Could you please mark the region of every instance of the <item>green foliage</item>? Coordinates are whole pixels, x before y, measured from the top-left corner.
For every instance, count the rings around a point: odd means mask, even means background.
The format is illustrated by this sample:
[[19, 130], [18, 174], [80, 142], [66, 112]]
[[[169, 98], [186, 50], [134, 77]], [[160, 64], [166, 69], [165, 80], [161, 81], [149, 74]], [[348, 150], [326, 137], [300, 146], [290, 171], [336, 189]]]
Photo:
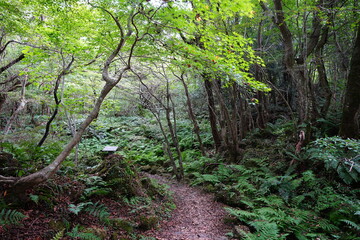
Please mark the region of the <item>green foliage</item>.
[[39, 196], [38, 195], [30, 194], [29, 197], [37, 206], [39, 202]]
[[94, 203], [96, 204], [91, 204], [86, 207], [85, 210], [86, 211], [90, 213], [92, 215], [98, 218], [102, 221], [107, 221], [110, 214], [108, 211], [106, 206], [98, 202]]
[[68, 236], [74, 238], [79, 238], [83, 240], [101, 240], [101, 238], [92, 233], [88, 233], [82, 232], [79, 230], [79, 225], [76, 225], [72, 230], [72, 231], [65, 234]]
[[[290, 235], [295, 236], [299, 239], [310, 240], [317, 236], [327, 240], [329, 235], [340, 235], [345, 239], [350, 239], [357, 232], [358, 219], [353, 215], [360, 207], [359, 202], [356, 198], [356, 192], [343, 194], [341, 188], [337, 189], [323, 179], [315, 175], [313, 171], [309, 170], [300, 174], [295, 172], [293, 167], [288, 169], [285, 175], [274, 176], [264, 159], [247, 159], [244, 165], [236, 165], [216, 164], [211, 168], [204, 168], [200, 165], [196, 172], [190, 173], [195, 176], [192, 184], [203, 185], [216, 192], [217, 198], [234, 207], [225, 209], [243, 224], [247, 225], [255, 231], [248, 233], [244, 233], [245, 239], [285, 239]], [[346, 232], [341, 230], [345, 224], [350, 231]]]
[[55, 236], [50, 240], [61, 240], [63, 238], [65, 229], [64, 229], [60, 231], [55, 234]]
[[352, 221], [344, 219], [339, 220], [345, 223], [352, 228], [357, 231], [360, 231], [360, 225]]
[[9, 209], [5, 209], [5, 208], [0, 211], [0, 224], [1, 226], [16, 225], [20, 223], [23, 219], [27, 217], [27, 216], [15, 210]]
[[98, 196], [109, 195], [113, 190], [108, 186], [110, 185], [101, 178], [102, 177], [96, 176], [86, 176], [86, 175], [80, 179], [85, 179], [85, 183], [87, 187], [84, 189], [82, 197], [83, 199], [87, 199], [93, 196], [100, 195]]
[[111, 214], [107, 211], [107, 207], [102, 204], [101, 204], [98, 202], [94, 203], [90, 202], [83, 202], [76, 205], [72, 204], [69, 204], [68, 209], [68, 210], [76, 215], [78, 215], [80, 212], [85, 211], [94, 216], [98, 218], [103, 221], [106, 221], [110, 215]]
[[329, 137], [327, 138], [317, 139], [306, 151], [311, 154], [311, 159], [317, 162], [320, 162], [324, 164], [326, 170], [331, 174], [337, 173], [340, 179], [341, 179], [347, 184], [351, 184], [360, 181], [360, 141], [353, 139], [343, 139], [339, 137]]
[[72, 204], [69, 204], [68, 209], [68, 210], [76, 215], [77, 215], [88, 206], [94, 204], [91, 202], [82, 202], [84, 203], [80, 203], [76, 205]]
[[35, 171], [39, 168], [45, 164], [48, 164], [53, 161], [60, 152], [63, 146], [63, 141], [56, 141], [45, 144], [42, 148], [36, 146], [37, 142], [34, 142], [34, 139], [33, 139], [29, 141], [21, 141], [16, 143], [4, 142], [0, 144], [4, 151], [11, 153], [14, 157], [21, 165], [19, 172], [18, 170], [18, 175], [21, 176], [29, 172]]

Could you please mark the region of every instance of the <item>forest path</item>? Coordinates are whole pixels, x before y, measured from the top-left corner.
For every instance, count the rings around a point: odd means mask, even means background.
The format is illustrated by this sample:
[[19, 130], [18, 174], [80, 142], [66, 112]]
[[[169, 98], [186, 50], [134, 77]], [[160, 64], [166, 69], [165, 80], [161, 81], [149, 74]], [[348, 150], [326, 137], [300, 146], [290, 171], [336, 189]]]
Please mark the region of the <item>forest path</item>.
[[230, 227], [224, 224], [223, 220], [227, 215], [223, 205], [214, 201], [213, 195], [203, 192], [199, 189], [191, 187], [185, 184], [169, 180], [167, 178], [156, 175], [150, 175], [149, 173], [148, 177], [156, 179], [160, 184], [166, 184], [170, 186], [170, 190], [173, 194], [174, 202], [177, 207], [172, 213], [172, 217], [160, 223], [159, 230], [154, 230], [150, 231], [145, 235], [153, 237], [159, 240], [225, 240], [229, 239], [224, 235], [232, 229]]

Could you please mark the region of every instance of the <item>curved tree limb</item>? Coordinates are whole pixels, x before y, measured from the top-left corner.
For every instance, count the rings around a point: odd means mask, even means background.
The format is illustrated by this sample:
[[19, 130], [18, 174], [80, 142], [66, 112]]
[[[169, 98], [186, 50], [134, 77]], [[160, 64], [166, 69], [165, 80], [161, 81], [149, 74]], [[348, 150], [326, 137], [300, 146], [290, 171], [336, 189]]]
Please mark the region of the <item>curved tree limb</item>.
[[57, 77], [53, 94], [54, 95], [55, 107], [54, 111], [52, 115], [48, 121], [46, 125], [45, 132], [43, 136], [39, 142], [37, 146], [40, 147], [42, 146], [46, 139], [49, 133], [51, 124], [52, 122], [55, 118], [58, 112], [59, 106], [61, 102], [61, 99], [58, 98], [57, 93], [62, 77], [69, 73], [69, 71], [75, 59], [72, 55], [71, 60], [68, 64], [61, 72]]
[[[126, 65], [120, 72], [117, 78], [110, 77], [108, 72], [110, 64], [117, 54], [120, 52], [128, 38], [121, 38], [116, 48], [105, 61], [104, 66], [102, 72], [102, 77], [105, 82], [100, 94], [96, 101], [92, 110], [84, 121], [83, 121], [75, 135], [72, 138], [69, 143], [65, 146], [63, 150], [55, 159], [52, 163], [37, 172], [31, 174], [20, 178], [8, 177], [0, 176], [0, 184], [7, 184], [11, 185], [10, 191], [15, 194], [23, 193], [24, 190], [32, 187], [46, 181], [55, 174], [60, 167], [62, 163], [70, 153], [75, 146], [79, 143], [86, 129], [91, 123], [95, 119], [97, 118], [102, 104], [104, 100], [108, 94], [116, 85], [122, 78], [125, 73], [130, 69], [130, 65]], [[134, 50], [134, 49], [138, 42], [139, 41], [135, 40], [131, 43], [130, 49]], [[132, 34], [132, 30], [128, 29], [126, 36], [130, 36]], [[131, 11], [129, 19], [134, 15]], [[133, 54], [129, 54], [129, 58], [131, 58]]]

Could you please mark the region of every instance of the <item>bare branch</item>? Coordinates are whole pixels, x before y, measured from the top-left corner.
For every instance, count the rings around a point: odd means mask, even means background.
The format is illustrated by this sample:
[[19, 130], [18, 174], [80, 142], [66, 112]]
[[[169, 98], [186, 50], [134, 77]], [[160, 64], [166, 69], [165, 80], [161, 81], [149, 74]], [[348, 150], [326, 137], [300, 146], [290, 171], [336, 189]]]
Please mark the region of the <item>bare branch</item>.
[[19, 62], [26, 57], [25, 56], [23, 53], [20, 55], [15, 59], [10, 62], [6, 65], [0, 68], [0, 74], [14, 65]]

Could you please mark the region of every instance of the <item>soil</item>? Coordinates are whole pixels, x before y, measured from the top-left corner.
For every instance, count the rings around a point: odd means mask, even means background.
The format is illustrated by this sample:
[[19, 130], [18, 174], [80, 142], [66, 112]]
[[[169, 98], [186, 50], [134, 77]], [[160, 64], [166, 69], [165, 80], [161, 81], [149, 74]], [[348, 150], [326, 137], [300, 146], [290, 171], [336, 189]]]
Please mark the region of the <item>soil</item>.
[[169, 190], [173, 192], [174, 203], [176, 204], [176, 209], [172, 212], [172, 216], [171, 218], [160, 223], [159, 229], [149, 231], [144, 235], [153, 237], [159, 240], [227, 240], [226, 233], [231, 232], [231, 227], [225, 224], [224, 219], [228, 216], [224, 209], [224, 205], [214, 201], [214, 196], [204, 192], [197, 188], [191, 187], [187, 185], [173, 181], [169, 182], [169, 180], [163, 177], [155, 175], [148, 175], [149, 177], [154, 178], [160, 183], [169, 185], [170, 189]]

